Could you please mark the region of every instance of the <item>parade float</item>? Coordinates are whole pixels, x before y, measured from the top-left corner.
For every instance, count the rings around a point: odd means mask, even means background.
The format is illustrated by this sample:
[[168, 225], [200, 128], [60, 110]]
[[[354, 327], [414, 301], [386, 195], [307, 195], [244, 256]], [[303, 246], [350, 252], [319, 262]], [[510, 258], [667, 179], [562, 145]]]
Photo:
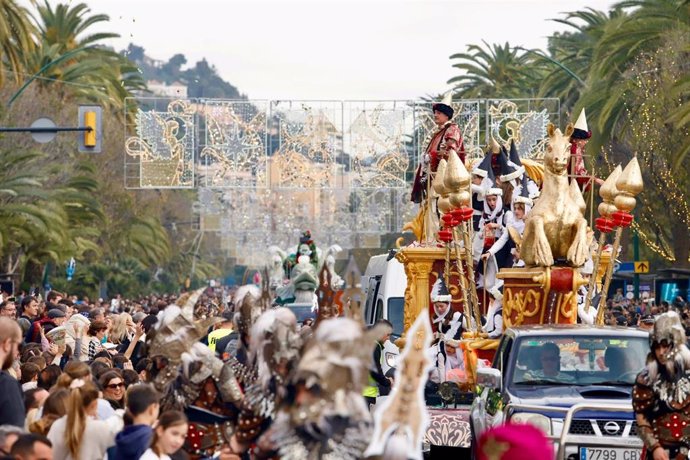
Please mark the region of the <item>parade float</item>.
[[[564, 133], [549, 123], [543, 159], [538, 163], [530, 163], [530, 170], [542, 191], [525, 219], [523, 233], [510, 231], [522, 263], [510, 268], [503, 268], [495, 275], [502, 287], [502, 313], [503, 327], [542, 324], [575, 324], [579, 322], [603, 324], [607, 292], [613, 273], [612, 256], [618, 253], [622, 230], [631, 225], [636, 196], [642, 189], [641, 173], [636, 157], [624, 169], [616, 168], [602, 185], [599, 192], [603, 201], [598, 208], [601, 216], [595, 220], [595, 227], [601, 234], [596, 242], [584, 214], [586, 205], [581, 189], [581, 181], [571, 173], [573, 125], [568, 125]], [[416, 234], [417, 242], [398, 250], [397, 258], [404, 264], [408, 282], [405, 299], [405, 331], [419, 315], [427, 312], [432, 319], [434, 314], [430, 294], [439, 277], [443, 277], [451, 297], [450, 304], [453, 311], [462, 313], [464, 324], [461, 340], [455, 341], [447, 337], [436, 337], [464, 349], [465, 381], [460, 383], [461, 388], [473, 388], [476, 383], [476, 367], [478, 362], [490, 363], [500, 340], [482, 331], [481, 325], [488, 308], [478, 291], [475, 278], [476, 258], [472, 253], [473, 239], [470, 176], [467, 167], [454, 150], [450, 150], [446, 159], [439, 160], [436, 171], [429, 169], [430, 182], [427, 190], [430, 198], [421, 203], [419, 217], [405, 226]], [[438, 231], [432, 235], [427, 229], [434, 229], [433, 213], [438, 217]], [[606, 235], [614, 230], [615, 234], [612, 246], [607, 244]], [[597, 305], [593, 301], [597, 293], [604, 293]], [[406, 343], [404, 336], [399, 345]]]
[[[619, 165], [602, 184], [599, 193], [603, 201], [598, 208], [600, 215], [593, 226], [600, 232], [597, 242], [585, 216], [586, 203], [582, 190], [589, 188], [590, 206], [594, 206], [592, 182], [600, 182], [592, 176], [583, 179], [582, 142], [577, 143], [578, 134], [585, 138], [592, 135], [585, 129], [576, 129], [570, 123], [563, 132], [549, 122], [545, 129], [543, 155], [536, 161], [522, 160], [530, 178], [540, 189], [520, 229], [507, 229], [515, 248], [515, 263], [496, 272], [493, 286], [487, 286], [486, 268], [481, 274], [477, 270], [478, 254], [472, 250], [475, 237], [473, 225], [473, 163], [461, 161], [462, 145], [446, 149], [444, 158], [439, 153], [444, 147], [441, 142], [430, 141], [427, 153], [432, 160], [421, 162], [426, 174], [426, 194], [421, 201], [418, 216], [404, 227], [416, 236], [415, 242], [398, 250], [396, 257], [404, 266], [408, 281], [405, 296], [404, 324], [406, 332], [420, 316], [428, 316], [433, 324], [437, 360], [436, 367], [444, 369], [443, 361], [452, 359], [443, 349], [460, 349], [463, 363], [459, 372], [437, 372], [441, 376], [437, 391], [441, 401], [426, 393], [429, 422], [424, 441], [432, 445], [466, 447], [469, 436], [467, 405], [481, 381], [477, 369], [482, 366], [490, 366], [500, 342], [501, 334], [489, 334], [483, 324], [491, 322], [498, 302], [503, 328], [527, 325], [572, 325], [579, 322], [602, 325], [606, 306], [606, 295], [613, 273], [613, 259], [618, 252], [623, 229], [631, 225], [636, 195], [642, 191], [641, 173], [636, 157], [622, 170]], [[440, 280], [447, 288], [451, 315], [461, 316], [461, 337], [454, 337], [441, 327], [433, 301], [446, 300], [432, 293]], [[493, 148], [490, 144], [484, 160], [491, 165], [493, 152], [506, 147]], [[518, 174], [507, 174], [501, 178], [503, 182], [516, 178]], [[614, 231], [613, 245], [607, 245], [607, 234]], [[406, 347], [407, 338], [404, 334], [397, 344]], [[477, 277], [484, 282], [479, 290]], [[440, 123], [437, 135], [445, 129]], [[487, 303], [487, 292], [493, 293]]]

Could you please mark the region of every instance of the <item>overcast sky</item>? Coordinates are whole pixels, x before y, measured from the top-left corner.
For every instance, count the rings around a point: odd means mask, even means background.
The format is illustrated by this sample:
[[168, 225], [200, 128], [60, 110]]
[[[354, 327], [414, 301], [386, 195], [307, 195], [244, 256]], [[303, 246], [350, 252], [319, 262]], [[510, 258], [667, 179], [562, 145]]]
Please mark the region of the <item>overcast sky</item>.
[[222, 77], [252, 99], [303, 99], [307, 100], [350, 99], [384, 100], [416, 98], [445, 91], [449, 88], [446, 81], [457, 74], [448, 56], [465, 50], [468, 44], [508, 42], [525, 47], [545, 47], [548, 34], [565, 28], [549, 19], [561, 17], [561, 13], [589, 7], [606, 10], [615, 2], [607, 0], [422, 0], [416, 1], [394, 0], [345, 1], [339, 0], [303, 1], [177, 0], [85, 0], [94, 13], [107, 13], [112, 21], [101, 29], [119, 33], [121, 37], [110, 44], [122, 50], [130, 41], [144, 47], [148, 56], [165, 61], [175, 53], [183, 53], [191, 64], [204, 57], [217, 68]]

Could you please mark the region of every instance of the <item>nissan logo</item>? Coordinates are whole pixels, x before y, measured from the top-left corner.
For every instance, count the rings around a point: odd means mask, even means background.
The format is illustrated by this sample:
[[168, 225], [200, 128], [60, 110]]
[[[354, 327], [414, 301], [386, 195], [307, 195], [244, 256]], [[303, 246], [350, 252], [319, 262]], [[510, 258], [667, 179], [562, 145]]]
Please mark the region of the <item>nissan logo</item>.
[[620, 426], [617, 422], [611, 421], [605, 423], [604, 428], [604, 429], [609, 435], [613, 435], [617, 434], [620, 430]]

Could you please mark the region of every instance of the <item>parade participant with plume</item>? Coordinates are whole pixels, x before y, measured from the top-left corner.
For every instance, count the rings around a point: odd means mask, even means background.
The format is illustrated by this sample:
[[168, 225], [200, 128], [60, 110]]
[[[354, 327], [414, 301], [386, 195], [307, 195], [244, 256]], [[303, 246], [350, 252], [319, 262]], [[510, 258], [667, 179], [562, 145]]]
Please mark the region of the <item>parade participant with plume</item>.
[[249, 364], [255, 377], [253, 382], [245, 382], [245, 397], [242, 402], [236, 430], [229, 444], [230, 450], [235, 453], [242, 453], [261, 436], [270, 425], [275, 417], [278, 404], [286, 396], [285, 387], [297, 364], [302, 343], [295, 315], [288, 308], [276, 308], [264, 312], [253, 325], [251, 330]]
[[371, 358], [370, 350], [385, 331], [376, 326], [364, 332], [361, 322], [348, 318], [341, 317], [323, 321], [317, 327], [313, 337], [307, 345], [287, 388], [288, 395], [280, 409], [273, 424], [258, 441], [255, 456], [260, 459], [277, 457], [286, 460], [314, 460], [324, 458], [336, 458], [344, 460], [361, 459], [370, 439], [372, 426], [371, 419], [362, 391], [367, 381], [369, 363]]
[[[195, 320], [194, 308], [203, 290], [199, 290], [180, 297], [176, 304], [170, 305], [160, 312], [156, 326], [149, 335], [149, 354], [154, 364], [152, 368], [152, 383], [161, 394], [161, 411], [174, 410], [184, 411], [189, 420], [189, 432], [185, 449], [194, 459], [211, 455], [228, 443], [234, 430], [240, 403], [244, 396], [233, 362], [223, 362], [206, 346], [199, 341], [218, 320], [214, 318]], [[255, 300], [246, 293], [240, 305]]]
[[687, 459], [690, 446], [690, 364], [690, 351], [686, 344], [687, 339], [678, 313], [672, 312], [661, 314], [655, 321], [653, 331], [649, 336], [650, 348], [646, 366], [638, 375], [633, 390], [633, 405], [638, 426], [638, 435], [643, 441], [648, 459], [660, 460], [677, 459]]

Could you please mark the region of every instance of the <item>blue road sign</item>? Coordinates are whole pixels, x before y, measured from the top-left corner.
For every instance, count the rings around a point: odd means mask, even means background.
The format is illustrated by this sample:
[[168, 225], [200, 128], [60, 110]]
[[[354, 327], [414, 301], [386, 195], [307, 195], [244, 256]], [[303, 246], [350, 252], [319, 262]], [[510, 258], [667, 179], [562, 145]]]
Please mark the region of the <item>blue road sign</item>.
[[634, 273], [635, 271], [635, 267], [634, 262], [630, 261], [628, 262], [620, 262], [615, 264], [614, 267], [614, 272], [617, 273]]

